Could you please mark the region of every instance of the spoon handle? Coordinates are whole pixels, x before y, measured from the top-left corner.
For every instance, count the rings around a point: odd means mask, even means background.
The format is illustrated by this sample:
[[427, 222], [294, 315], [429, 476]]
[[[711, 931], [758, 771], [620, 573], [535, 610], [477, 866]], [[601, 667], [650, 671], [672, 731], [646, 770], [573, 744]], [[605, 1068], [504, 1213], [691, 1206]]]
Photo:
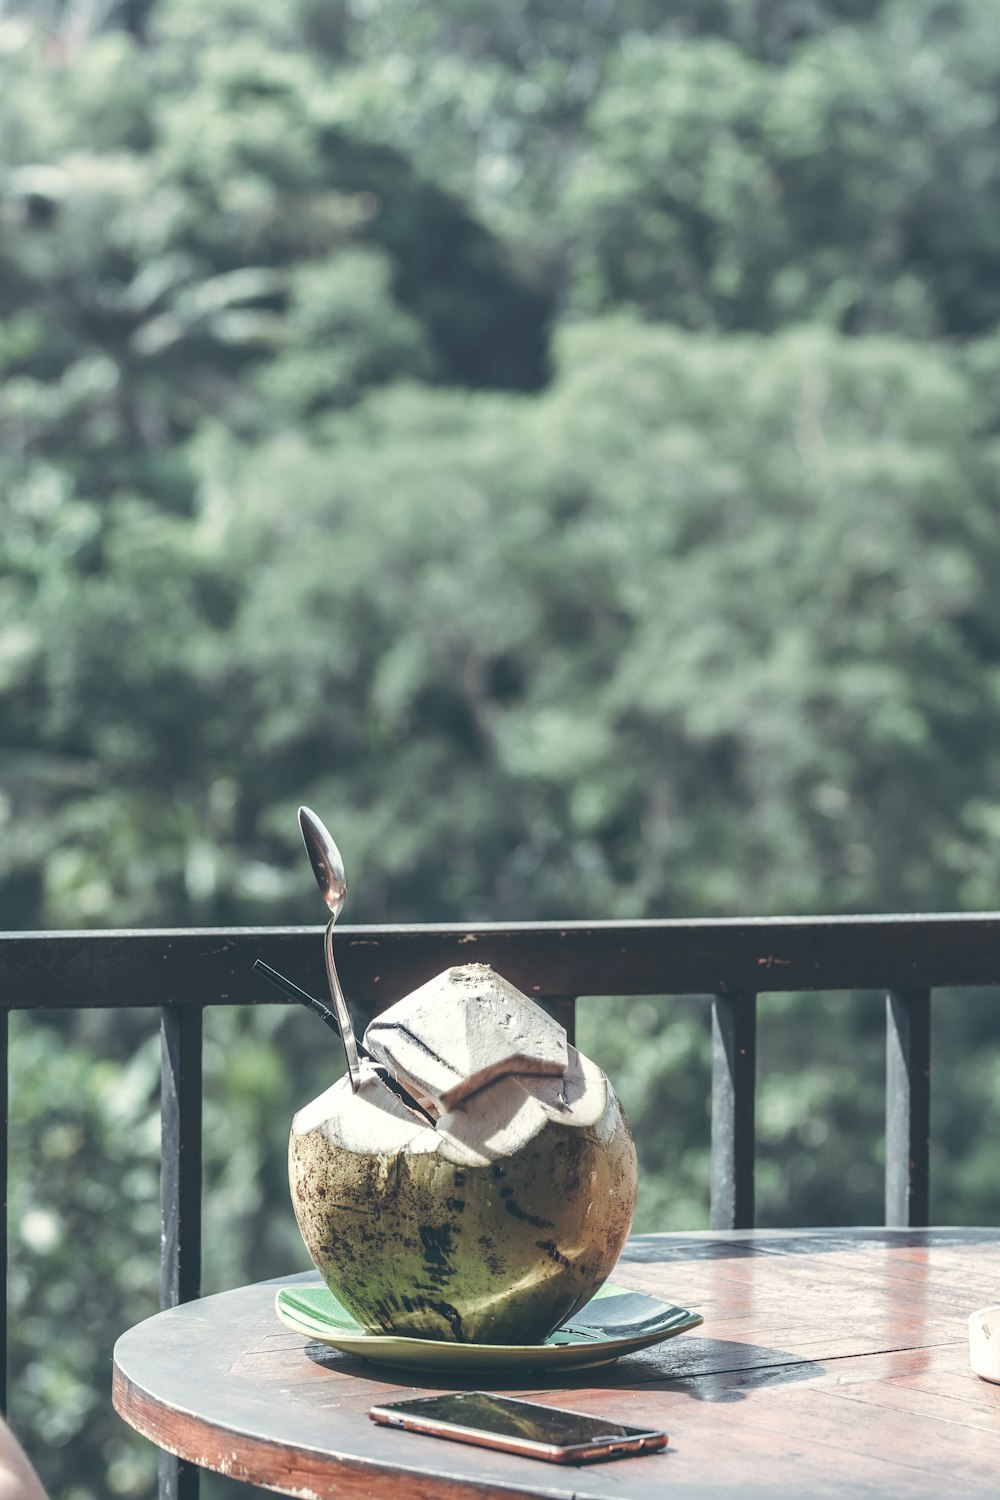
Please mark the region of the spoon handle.
[[333, 951], [333, 930], [335, 920], [332, 916], [325, 929], [324, 950], [328, 981], [335, 1011], [339, 1025], [353, 1093], [358, 1091], [361, 1079], [358, 1051], [348, 1007], [336, 970]]

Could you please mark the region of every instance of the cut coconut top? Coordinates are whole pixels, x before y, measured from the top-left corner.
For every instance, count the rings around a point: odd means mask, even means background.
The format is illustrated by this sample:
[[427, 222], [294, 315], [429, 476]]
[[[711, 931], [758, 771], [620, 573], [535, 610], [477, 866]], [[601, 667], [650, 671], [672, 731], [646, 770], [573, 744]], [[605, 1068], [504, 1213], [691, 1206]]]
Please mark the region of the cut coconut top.
[[443, 1115], [492, 1082], [509, 1075], [561, 1078], [568, 1066], [566, 1031], [535, 1003], [484, 963], [449, 968], [371, 1021], [364, 1036], [367, 1049], [434, 1117]]
[[601, 1069], [574, 1048], [568, 1047], [567, 1071], [562, 1078], [505, 1075], [439, 1119], [435, 1128], [441, 1155], [457, 1163], [480, 1166], [513, 1155], [552, 1121], [577, 1128], [594, 1127], [607, 1108], [607, 1080]]
[[600, 1068], [573, 1048], [568, 1046], [566, 1074], [561, 1078], [503, 1075], [431, 1125], [392, 1093], [369, 1062], [362, 1061], [362, 1085], [355, 1095], [346, 1075], [294, 1117], [292, 1130], [298, 1137], [318, 1128], [334, 1148], [363, 1155], [415, 1155], [437, 1152], [441, 1158], [459, 1167], [484, 1166], [522, 1150], [550, 1121], [578, 1128], [595, 1127], [607, 1108], [607, 1080]]

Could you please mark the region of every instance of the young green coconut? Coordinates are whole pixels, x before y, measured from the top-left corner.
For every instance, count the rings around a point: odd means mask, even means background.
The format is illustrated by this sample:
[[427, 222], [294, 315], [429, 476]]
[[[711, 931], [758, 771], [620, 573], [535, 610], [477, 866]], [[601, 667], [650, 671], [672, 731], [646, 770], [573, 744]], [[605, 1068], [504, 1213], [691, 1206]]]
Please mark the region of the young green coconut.
[[[449, 969], [375, 1019], [366, 1034], [360, 1086], [355, 1094], [346, 1075], [293, 1118], [288, 1170], [293, 1204], [305, 1245], [326, 1283], [362, 1326], [370, 1330], [452, 1341], [519, 1344], [541, 1341], [590, 1299], [615, 1265], [629, 1231], [635, 1207], [637, 1180], [635, 1147], [622, 1109], [603, 1071], [567, 1043], [563, 1028], [486, 964]], [[413, 1099], [412, 1107], [379, 1076], [381, 1065]]]

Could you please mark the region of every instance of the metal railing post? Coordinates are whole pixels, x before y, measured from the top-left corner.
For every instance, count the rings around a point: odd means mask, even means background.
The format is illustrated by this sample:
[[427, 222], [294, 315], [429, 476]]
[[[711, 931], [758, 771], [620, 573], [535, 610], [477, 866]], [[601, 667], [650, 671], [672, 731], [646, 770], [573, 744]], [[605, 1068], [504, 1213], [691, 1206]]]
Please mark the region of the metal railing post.
[[746, 991], [715, 995], [712, 1006], [712, 1075], [710, 1224], [713, 1229], [755, 1227], [755, 1111], [756, 1063], [756, 993]]
[[0, 1214], [0, 1414], [6, 1415], [8, 1390], [8, 1197], [9, 1128], [9, 1010], [0, 1008], [0, 1128], [2, 1132], [2, 1149], [0, 1153], [0, 1184], [2, 1203]]
[[[200, 1296], [201, 1264], [202, 1116], [202, 1009], [198, 1006], [163, 1005], [160, 1010], [161, 1063], [161, 1307], [169, 1308]], [[159, 1500], [198, 1500], [199, 1468], [164, 1452], [159, 1464]]]
[[930, 989], [909, 988], [889, 991], [886, 997], [886, 1128], [885, 1151], [885, 1222], [886, 1226], [923, 1227], [930, 1223], [929, 1186], [930, 1091]]

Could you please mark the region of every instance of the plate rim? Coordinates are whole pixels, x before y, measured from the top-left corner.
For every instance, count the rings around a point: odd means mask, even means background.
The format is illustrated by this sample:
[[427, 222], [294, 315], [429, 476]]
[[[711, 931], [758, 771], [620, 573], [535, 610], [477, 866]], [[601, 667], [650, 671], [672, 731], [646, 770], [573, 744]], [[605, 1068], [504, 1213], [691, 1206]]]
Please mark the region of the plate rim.
[[[287, 1285], [277, 1288], [275, 1296], [275, 1311], [280, 1321], [293, 1331], [335, 1348], [375, 1359], [378, 1353], [402, 1345], [406, 1353], [423, 1351], [432, 1356], [465, 1360], [464, 1350], [472, 1354], [527, 1358], [540, 1355], [543, 1359], [566, 1360], [573, 1354], [592, 1354], [600, 1358], [633, 1351], [703, 1325], [704, 1319], [700, 1313], [609, 1281], [600, 1288], [644, 1297], [679, 1315], [675, 1323], [646, 1332], [603, 1339], [586, 1340], [581, 1339], [559, 1344], [488, 1344], [476, 1342], [459, 1343], [384, 1332], [372, 1333], [363, 1329], [322, 1332], [308, 1326], [308, 1319], [296, 1318], [282, 1304], [283, 1294], [307, 1289], [331, 1292], [323, 1283], [307, 1283], [305, 1288]], [[588, 1303], [573, 1317], [580, 1318]]]

